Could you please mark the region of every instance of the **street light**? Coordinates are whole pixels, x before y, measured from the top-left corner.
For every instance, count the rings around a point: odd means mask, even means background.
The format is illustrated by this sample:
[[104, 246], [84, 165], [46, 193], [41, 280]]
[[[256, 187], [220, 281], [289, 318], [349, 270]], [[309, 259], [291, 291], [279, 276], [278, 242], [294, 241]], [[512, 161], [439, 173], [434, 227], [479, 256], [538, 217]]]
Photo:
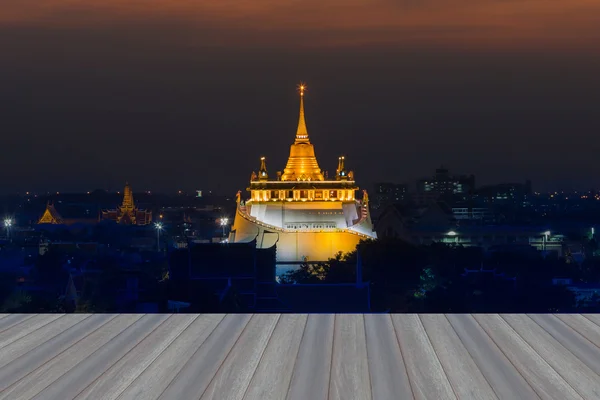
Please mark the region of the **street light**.
[[10, 238], [10, 229], [13, 223], [14, 222], [10, 219], [8, 218], [4, 220], [4, 224], [7, 232], [7, 238]]
[[220, 223], [220, 224], [222, 227], [223, 233], [223, 237], [225, 237], [225, 230], [228, 223], [228, 218], [221, 218]]
[[544, 241], [543, 242], [543, 251], [546, 251], [546, 244], [551, 233], [550, 231], [545, 231], [543, 234]]
[[158, 222], [154, 224], [154, 225], [157, 231], [157, 251], [160, 251], [160, 233], [163, 228], [163, 227], [162, 223]]

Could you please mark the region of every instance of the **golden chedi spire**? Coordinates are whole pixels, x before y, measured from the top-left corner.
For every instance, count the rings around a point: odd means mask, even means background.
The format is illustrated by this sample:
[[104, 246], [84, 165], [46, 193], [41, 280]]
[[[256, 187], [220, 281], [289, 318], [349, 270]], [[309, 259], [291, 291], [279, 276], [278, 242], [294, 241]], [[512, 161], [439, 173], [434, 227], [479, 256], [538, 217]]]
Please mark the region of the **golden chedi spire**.
[[127, 181], [124, 189], [124, 193], [123, 200], [121, 208], [124, 212], [125, 210], [129, 211], [133, 210], [135, 208], [134, 203], [131, 187]]
[[302, 83], [297, 86], [300, 94], [300, 107], [299, 120], [295, 140], [290, 149], [290, 155], [285, 169], [281, 177], [281, 181], [323, 181], [324, 177], [316, 159], [313, 145], [310, 143], [305, 120], [304, 105], [304, 97], [306, 89], [306, 85]]
[[308, 143], [309, 139], [305, 120], [304, 109], [304, 91], [306, 90], [306, 86], [302, 83], [298, 85], [298, 89], [300, 94], [300, 107], [299, 120], [297, 130], [295, 143], [299, 143], [304, 142]]

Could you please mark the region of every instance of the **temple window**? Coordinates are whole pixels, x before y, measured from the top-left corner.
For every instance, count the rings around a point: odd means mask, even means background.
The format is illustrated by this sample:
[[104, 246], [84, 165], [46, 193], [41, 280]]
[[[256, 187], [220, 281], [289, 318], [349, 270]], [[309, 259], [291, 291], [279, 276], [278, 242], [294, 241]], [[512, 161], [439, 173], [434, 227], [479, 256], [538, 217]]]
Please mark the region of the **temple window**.
[[315, 194], [315, 199], [323, 199], [323, 192], [321, 191], [316, 191]]
[[293, 199], [294, 197], [294, 192], [292, 191], [288, 191], [287, 198]]
[[337, 191], [332, 190], [332, 191], [329, 192], [329, 198], [333, 199], [336, 198], [337, 198]]
[[308, 192], [309, 191], [304, 190], [300, 191], [300, 198], [303, 199], [307, 199], [308, 197]]
[[275, 199], [279, 198], [279, 194], [278, 191], [274, 190], [272, 192], [271, 190], [271, 195], [269, 196], [273, 199]]

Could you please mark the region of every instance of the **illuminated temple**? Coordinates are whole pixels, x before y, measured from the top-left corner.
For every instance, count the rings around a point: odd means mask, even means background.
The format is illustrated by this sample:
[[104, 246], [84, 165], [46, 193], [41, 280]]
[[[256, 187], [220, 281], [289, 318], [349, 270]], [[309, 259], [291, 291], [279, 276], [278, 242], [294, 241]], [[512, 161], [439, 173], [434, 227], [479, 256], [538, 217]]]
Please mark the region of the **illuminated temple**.
[[135, 205], [132, 190], [129, 184], [127, 182], [124, 191], [123, 200], [121, 206], [116, 209], [108, 210], [103, 210], [101, 213], [101, 220], [111, 220], [123, 225], [136, 225], [141, 226], [150, 224], [152, 220], [152, 212], [147, 210], [138, 209]]
[[295, 140], [290, 149], [290, 153], [285, 170], [277, 172], [275, 177], [270, 176], [267, 170], [265, 157], [260, 158], [260, 171], [252, 173], [249, 189], [250, 199], [243, 200], [240, 191], [237, 196], [237, 206], [235, 218], [229, 238], [229, 242], [248, 242], [256, 240], [257, 247], [268, 248], [277, 245], [277, 262], [318, 261], [325, 261], [339, 252], [348, 252], [355, 249], [361, 239], [376, 239], [369, 212], [367, 191], [363, 191], [362, 200], [355, 199], [355, 194], [359, 188], [354, 180], [354, 172], [346, 170], [345, 157], [339, 157], [335, 178], [331, 180], [320, 168], [315, 155], [314, 146], [310, 142], [304, 115], [304, 99], [305, 85], [300, 85], [300, 114]]

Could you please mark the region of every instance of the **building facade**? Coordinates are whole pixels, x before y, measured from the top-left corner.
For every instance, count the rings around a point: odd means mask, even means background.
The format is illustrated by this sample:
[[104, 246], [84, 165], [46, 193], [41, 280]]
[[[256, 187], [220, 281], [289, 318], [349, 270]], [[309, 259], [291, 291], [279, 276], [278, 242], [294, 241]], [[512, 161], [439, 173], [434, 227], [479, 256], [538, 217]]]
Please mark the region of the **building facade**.
[[242, 199], [241, 192], [238, 192], [236, 214], [229, 238], [229, 242], [248, 242], [255, 240], [259, 248], [268, 248], [277, 244], [277, 262], [325, 261], [339, 252], [353, 251], [360, 240], [376, 238], [369, 211], [367, 191], [363, 191], [362, 199], [358, 200], [355, 195], [359, 188], [354, 179], [354, 172], [346, 170], [345, 157], [339, 157], [335, 180], [329, 180], [320, 168], [316, 158], [313, 144], [310, 142], [305, 120], [303, 99], [305, 87], [300, 85], [300, 114], [295, 140], [291, 147], [287, 164], [283, 171], [279, 171], [274, 179], [268, 174], [265, 157], [261, 157], [260, 171], [252, 173], [249, 188], [250, 198], [246, 200]]

